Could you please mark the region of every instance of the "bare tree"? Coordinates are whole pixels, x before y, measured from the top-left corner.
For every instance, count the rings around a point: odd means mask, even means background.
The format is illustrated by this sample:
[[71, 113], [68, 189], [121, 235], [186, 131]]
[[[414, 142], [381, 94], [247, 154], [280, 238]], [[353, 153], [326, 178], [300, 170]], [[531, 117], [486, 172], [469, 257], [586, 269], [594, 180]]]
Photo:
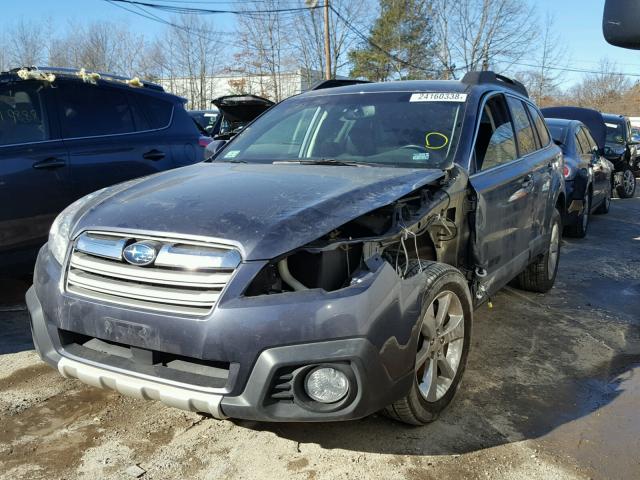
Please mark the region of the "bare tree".
[[15, 25], [9, 29], [8, 47], [9, 49], [8, 60], [13, 67], [42, 65], [46, 59], [46, 55], [47, 33], [41, 24], [20, 19]]
[[559, 87], [564, 74], [562, 71], [555, 68], [558, 64], [568, 64], [568, 54], [563, 42], [556, 27], [554, 18], [551, 14], [547, 14], [541, 36], [538, 49], [533, 58], [536, 66], [528, 70], [521, 72], [518, 76], [528, 88], [529, 92], [538, 105], [545, 106], [560, 94]]
[[284, 14], [272, 11], [283, 8], [282, 0], [264, 0], [260, 5], [260, 9], [270, 13], [251, 14], [251, 8], [245, 6], [245, 14], [238, 19], [237, 28], [237, 38], [238, 50], [235, 56], [235, 63], [237, 67], [233, 71], [253, 78], [249, 81], [251, 91], [257, 86], [258, 93], [268, 97], [277, 102], [292, 93], [283, 89], [283, 74], [294, 65], [287, 38], [287, 32], [288, 23]]
[[[366, 32], [370, 25], [374, 9], [372, 0], [364, 0], [356, 2], [344, 0], [334, 0], [330, 5], [339, 13], [340, 17], [332, 10], [330, 14], [329, 30], [331, 41], [331, 56], [332, 76], [337, 76], [349, 63], [348, 52], [361, 40], [353, 29]], [[304, 80], [309, 83], [322, 77], [325, 67], [324, 42], [324, 23], [322, 10], [315, 8], [291, 17], [290, 28], [296, 33], [287, 37], [291, 48], [303, 70]], [[314, 72], [320, 72], [319, 76]]]
[[632, 89], [632, 85], [627, 77], [618, 73], [616, 64], [606, 59], [602, 59], [600, 63], [599, 73], [586, 75], [581, 82], [570, 89], [567, 95], [569, 99], [570, 103], [580, 106], [592, 108], [602, 111], [614, 111], [614, 112], [626, 110], [625, 99]]
[[201, 109], [208, 108], [214, 92], [213, 76], [222, 69], [220, 63], [222, 48], [221, 35], [215, 29], [213, 24], [196, 15], [182, 15], [173, 19], [164, 37], [155, 41], [148, 49], [144, 68], [153, 77], [160, 79], [161, 83], [172, 92], [188, 98], [190, 108]]
[[437, 24], [438, 45], [437, 54], [443, 70], [450, 76], [455, 78], [458, 72], [493, 68], [499, 71], [519, 60], [530, 51], [538, 35], [538, 27], [534, 8], [523, 0], [461, 0], [454, 2], [447, 0], [431, 0], [431, 11]]

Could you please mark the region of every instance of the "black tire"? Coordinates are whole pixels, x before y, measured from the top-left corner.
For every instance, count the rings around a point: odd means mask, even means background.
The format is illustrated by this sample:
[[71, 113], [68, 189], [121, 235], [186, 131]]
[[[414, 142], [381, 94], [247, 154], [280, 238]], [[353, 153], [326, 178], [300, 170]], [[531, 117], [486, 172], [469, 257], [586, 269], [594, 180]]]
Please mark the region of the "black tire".
[[584, 202], [584, 207], [582, 212], [579, 216], [578, 214], [575, 225], [569, 225], [564, 228], [564, 233], [570, 237], [579, 238], [583, 238], [586, 236], [588, 228], [590, 218], [590, 214], [592, 202], [592, 196], [590, 191], [588, 191], [583, 202]]
[[636, 185], [636, 180], [635, 176], [630, 168], [626, 167], [622, 174], [622, 183], [616, 187], [616, 191], [619, 197], [624, 199], [633, 197], [635, 193]]
[[[428, 401], [420, 390], [418, 379], [419, 368], [415, 372], [411, 388], [405, 397], [401, 398], [385, 408], [384, 413], [392, 419], [408, 424], [420, 426], [434, 421], [452, 400], [459, 386], [466, 365], [469, 349], [473, 310], [471, 297], [466, 279], [459, 270], [449, 265], [430, 261], [423, 261], [419, 263], [416, 261], [411, 264], [407, 275], [419, 273], [420, 265], [425, 276], [424, 292], [422, 296], [422, 308], [418, 328], [416, 344], [416, 356], [422, 348], [430, 348], [426, 337], [422, 336], [423, 321], [430, 306], [437, 301], [438, 296], [453, 293], [460, 302], [457, 308], [462, 312], [463, 318], [464, 332], [458, 340], [462, 340], [462, 348], [457, 347], [460, 354], [457, 369], [447, 388], [446, 393], [434, 401]], [[437, 378], [440, 371], [440, 349], [437, 357], [427, 358], [427, 363], [435, 361]], [[453, 320], [448, 314], [448, 308], [445, 317], [450, 318], [442, 323], [443, 334]], [[442, 361], [447, 357], [449, 344], [442, 346]], [[429, 344], [438, 346], [435, 340]], [[451, 300], [452, 306], [456, 300]]]
[[[549, 291], [554, 285], [557, 273], [560, 257], [560, 251], [561, 237], [559, 233], [562, 231], [561, 220], [561, 216], [556, 207], [552, 215], [550, 227], [551, 236], [549, 246], [544, 254], [538, 256], [535, 261], [516, 277], [515, 282], [516, 286], [523, 290], [542, 293]], [[555, 262], [550, 262], [550, 255], [555, 248]], [[553, 228], [557, 228], [557, 235], [554, 240]]]
[[611, 187], [609, 187], [609, 188], [605, 193], [605, 197], [602, 202], [597, 208], [594, 212], [594, 214], [606, 214], [609, 212], [610, 208], [612, 194]]

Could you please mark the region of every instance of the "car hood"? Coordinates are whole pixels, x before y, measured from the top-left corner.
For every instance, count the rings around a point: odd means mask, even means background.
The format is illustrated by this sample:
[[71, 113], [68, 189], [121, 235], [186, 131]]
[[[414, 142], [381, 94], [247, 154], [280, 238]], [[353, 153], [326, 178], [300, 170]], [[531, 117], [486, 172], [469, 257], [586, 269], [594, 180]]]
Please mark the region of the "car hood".
[[105, 230], [140, 230], [182, 236], [201, 236], [229, 241], [238, 245], [245, 260], [272, 259], [317, 239], [352, 219], [388, 204], [422, 186], [435, 181], [443, 176], [443, 172], [439, 170], [344, 166], [248, 164], [214, 163], [198, 164], [150, 176], [125, 189], [117, 189], [112, 196], [102, 196], [86, 209], [74, 228], [75, 233], [88, 229]]
[[212, 102], [227, 119], [232, 122], [241, 122], [248, 123], [256, 118], [269, 108], [275, 104], [272, 101], [264, 98], [252, 95], [234, 95], [216, 98]]

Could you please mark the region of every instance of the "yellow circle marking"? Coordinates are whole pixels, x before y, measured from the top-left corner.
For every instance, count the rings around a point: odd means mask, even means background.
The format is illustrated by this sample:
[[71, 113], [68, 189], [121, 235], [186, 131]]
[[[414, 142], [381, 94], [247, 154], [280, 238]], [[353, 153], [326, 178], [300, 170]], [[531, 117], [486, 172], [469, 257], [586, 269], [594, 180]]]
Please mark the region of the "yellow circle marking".
[[[436, 150], [441, 149], [447, 146], [449, 141], [448, 137], [445, 135], [439, 132], [431, 132], [426, 134], [425, 141], [425, 148], [432, 150]], [[439, 146], [435, 146], [431, 145], [430, 141], [430, 137], [433, 137], [431, 136], [435, 136], [443, 138], [444, 140], [443, 144]]]

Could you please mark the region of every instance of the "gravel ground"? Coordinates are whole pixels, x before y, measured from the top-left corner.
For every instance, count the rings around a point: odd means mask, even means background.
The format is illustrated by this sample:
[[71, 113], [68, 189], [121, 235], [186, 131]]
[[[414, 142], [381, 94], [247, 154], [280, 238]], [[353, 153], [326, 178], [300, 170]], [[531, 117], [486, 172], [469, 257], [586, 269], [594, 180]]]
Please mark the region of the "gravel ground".
[[547, 296], [506, 288], [493, 299], [493, 308], [483, 307], [476, 314], [471, 355], [461, 390], [449, 409], [437, 422], [422, 428], [407, 427], [377, 415], [355, 422], [320, 424], [264, 424], [240, 421], [222, 421], [165, 407], [158, 403], [138, 401], [63, 378], [37, 359], [30, 340], [27, 314], [20, 300], [27, 283], [14, 280], [0, 281], [0, 451], [0, 479], [159, 478], [239, 479], [272, 478], [329, 479], [370, 478], [398, 479], [467, 478], [516, 479], [640, 479], [640, 309], [640, 198], [614, 201], [609, 215], [593, 217], [588, 237], [582, 240], [564, 239], [558, 284]]

